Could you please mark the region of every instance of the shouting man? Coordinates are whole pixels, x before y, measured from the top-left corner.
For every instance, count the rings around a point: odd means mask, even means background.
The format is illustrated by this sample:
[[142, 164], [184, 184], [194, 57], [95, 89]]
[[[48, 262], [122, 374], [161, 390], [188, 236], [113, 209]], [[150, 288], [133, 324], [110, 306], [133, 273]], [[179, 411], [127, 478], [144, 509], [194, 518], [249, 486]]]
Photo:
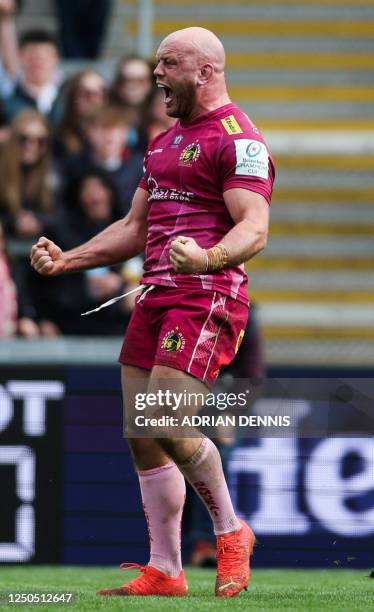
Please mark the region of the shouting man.
[[[243, 335], [248, 315], [247, 279], [243, 264], [265, 248], [274, 173], [273, 162], [258, 130], [251, 121], [229, 98], [224, 77], [225, 54], [220, 40], [211, 32], [202, 28], [193, 27], [169, 34], [159, 46], [155, 74], [158, 86], [164, 89], [166, 114], [178, 119], [177, 124], [151, 141], [146, 153], [144, 175], [134, 196], [131, 210], [126, 217], [110, 226], [87, 243], [66, 253], [44, 236], [32, 249], [32, 265], [40, 274], [49, 276], [121, 262], [145, 251], [143, 284], [148, 285], [138, 300], [126, 334], [120, 357], [125, 405], [133, 401], [131, 391], [134, 381], [148, 391], [172, 378], [186, 387], [193, 381], [203, 393], [212, 387], [222, 366], [230, 363]], [[217, 539], [217, 576], [215, 594], [222, 597], [234, 597], [247, 586], [250, 573], [249, 560], [254, 544], [254, 534], [247, 524], [236, 517], [223, 472], [218, 450], [209, 438], [169, 438], [131, 438], [129, 442], [138, 474], [144, 509], [149, 529], [151, 551], [149, 565], [139, 567], [141, 575], [123, 586], [99, 591], [100, 595], [149, 595], [182, 596], [187, 594], [187, 584], [181, 564], [180, 527], [185, 494], [185, 478], [208, 507]]]

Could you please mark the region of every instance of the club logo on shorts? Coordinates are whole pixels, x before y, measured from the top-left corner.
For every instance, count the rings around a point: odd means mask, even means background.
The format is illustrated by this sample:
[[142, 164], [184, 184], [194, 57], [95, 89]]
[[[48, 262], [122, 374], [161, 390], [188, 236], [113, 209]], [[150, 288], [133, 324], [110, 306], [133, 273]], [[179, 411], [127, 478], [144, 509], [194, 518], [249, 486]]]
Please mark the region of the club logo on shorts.
[[166, 333], [162, 341], [162, 348], [167, 352], [174, 352], [178, 351], [180, 352], [184, 349], [185, 345], [185, 339], [178, 327]]
[[197, 140], [196, 143], [192, 143], [186, 146], [183, 150], [179, 158], [179, 165], [187, 166], [191, 166], [193, 162], [197, 161], [201, 151], [200, 146]]

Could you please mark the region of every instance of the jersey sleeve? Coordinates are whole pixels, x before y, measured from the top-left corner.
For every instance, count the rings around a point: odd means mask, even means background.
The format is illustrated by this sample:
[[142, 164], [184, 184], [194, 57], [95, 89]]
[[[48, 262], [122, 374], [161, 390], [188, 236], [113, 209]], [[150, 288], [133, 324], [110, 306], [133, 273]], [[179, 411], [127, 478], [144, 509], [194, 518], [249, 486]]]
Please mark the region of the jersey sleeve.
[[224, 135], [221, 142], [218, 161], [219, 167], [219, 173], [222, 183], [222, 193], [233, 188], [241, 188], [259, 193], [264, 196], [270, 205], [275, 174], [273, 161], [270, 153], [260, 134], [249, 130], [239, 135]]
[[143, 174], [139, 182], [138, 187], [143, 189], [144, 190], [148, 191], [147, 182], [147, 165], [149, 157], [149, 148], [148, 146], [144, 156], [143, 163]]

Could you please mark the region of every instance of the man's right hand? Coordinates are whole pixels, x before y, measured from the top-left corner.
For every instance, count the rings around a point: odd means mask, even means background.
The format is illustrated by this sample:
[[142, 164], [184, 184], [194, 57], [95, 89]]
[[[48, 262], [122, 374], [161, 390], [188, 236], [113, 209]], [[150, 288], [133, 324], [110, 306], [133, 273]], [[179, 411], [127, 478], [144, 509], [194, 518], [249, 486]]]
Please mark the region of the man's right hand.
[[62, 250], [52, 241], [45, 237], [41, 237], [31, 250], [31, 265], [38, 273], [44, 276], [56, 276], [62, 274], [66, 271], [66, 262]]

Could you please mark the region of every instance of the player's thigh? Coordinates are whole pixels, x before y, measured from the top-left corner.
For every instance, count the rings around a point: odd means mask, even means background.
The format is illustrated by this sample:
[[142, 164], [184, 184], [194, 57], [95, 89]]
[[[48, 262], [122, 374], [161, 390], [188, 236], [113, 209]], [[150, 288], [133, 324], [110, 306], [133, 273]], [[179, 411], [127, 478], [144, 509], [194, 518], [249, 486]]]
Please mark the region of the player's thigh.
[[120, 364], [150, 371], [154, 364], [154, 360], [157, 349], [157, 345], [159, 332], [159, 319], [157, 311], [152, 306], [151, 294], [147, 294], [144, 300], [141, 299], [142, 295], [137, 301], [125, 334], [119, 358]]
[[227, 365], [232, 361], [243, 334], [248, 316], [248, 306], [219, 293], [203, 290], [190, 292], [180, 289], [174, 300], [169, 302], [170, 307], [162, 322], [159, 333], [154, 365], [165, 366], [180, 370], [202, 381], [208, 388], [212, 388], [222, 367]]
[[[170, 459], [162, 449], [159, 443], [150, 437], [128, 437], [128, 441], [134, 463], [138, 469], [143, 470], [152, 469], [169, 463]], [[125, 413], [127, 412], [133, 415], [136, 405], [136, 398], [137, 394], [143, 395], [147, 393], [149, 378], [152, 371], [132, 366], [122, 366], [121, 372], [121, 376], [123, 399]], [[123, 417], [126, 419], [126, 413]]]

